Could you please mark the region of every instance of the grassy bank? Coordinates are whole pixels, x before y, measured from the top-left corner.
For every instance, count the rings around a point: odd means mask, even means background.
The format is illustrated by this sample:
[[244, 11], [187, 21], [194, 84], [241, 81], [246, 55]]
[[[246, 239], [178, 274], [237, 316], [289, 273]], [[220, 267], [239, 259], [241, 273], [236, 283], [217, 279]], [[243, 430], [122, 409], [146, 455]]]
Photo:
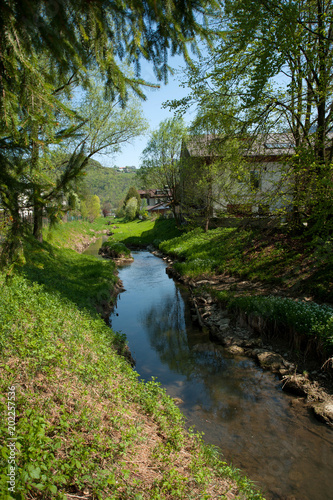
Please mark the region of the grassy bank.
[[161, 249], [180, 260], [176, 265], [179, 272], [184, 275], [195, 276], [205, 273], [227, 273], [247, 279], [284, 287], [286, 291], [313, 295], [315, 299], [333, 302], [333, 255], [331, 242], [314, 241], [308, 242], [299, 238], [294, 238], [282, 233], [271, 233], [250, 229], [219, 228], [205, 233], [200, 229], [196, 229], [178, 238], [162, 243]]
[[98, 218], [92, 223], [83, 220], [73, 221], [68, 223], [60, 222], [55, 228], [51, 228], [48, 226], [43, 229], [43, 233], [44, 239], [54, 246], [60, 248], [69, 248], [74, 249], [86, 246], [91, 239], [100, 235], [102, 231], [107, 229], [106, 222], [108, 221], [104, 218]]
[[149, 245], [154, 245], [157, 247], [162, 241], [179, 236], [183, 233], [177, 227], [174, 219], [168, 219], [158, 218], [154, 220], [136, 220], [129, 222], [124, 219], [108, 218], [98, 218], [92, 223], [85, 221], [75, 221], [68, 223], [62, 223], [58, 225], [54, 229], [44, 228], [44, 239], [53, 245], [59, 248], [70, 248], [74, 249], [82, 242], [86, 242], [95, 237], [99, 236], [104, 232], [109, 231], [113, 233], [112, 238], [115, 241], [120, 241], [126, 245], [139, 247], [143, 248]]
[[142, 221], [138, 220], [127, 222], [122, 219], [115, 219], [111, 226], [110, 230], [114, 233], [112, 238], [116, 241], [120, 241], [126, 245], [129, 246], [145, 247], [149, 245], [153, 245], [157, 247], [161, 242], [178, 236], [182, 234], [180, 230], [177, 227], [174, 219], [167, 219], [159, 218], [153, 221], [149, 220]]
[[[196, 499], [221, 498], [228, 493], [228, 498], [262, 498], [249, 481], [220, 460], [215, 449], [203, 445], [199, 437], [185, 431], [182, 413], [154, 380], [146, 384], [138, 379], [138, 375], [116, 351], [124, 340], [122, 336], [113, 332], [100, 317], [94, 306], [107, 298], [115, 283], [114, 264], [109, 260], [100, 260], [45, 243], [29, 242], [25, 249], [26, 264], [8, 279], [0, 273], [0, 335], [1, 355], [0, 374], [1, 396], [1, 425], [0, 484], [1, 498], [32, 499], [69, 499], [76, 498], [99, 499]], [[61, 236], [54, 235], [58, 247], [66, 239], [63, 231]], [[8, 491], [8, 477], [13, 479], [15, 494]], [[68, 235], [74, 236], [71, 227], [67, 226]], [[10, 437], [15, 437], [15, 447], [11, 446]]]
[[293, 239], [281, 233], [267, 234], [253, 230], [220, 228], [204, 233], [200, 228], [160, 244], [160, 249], [178, 260], [173, 265], [182, 276], [195, 277], [219, 275], [226, 276], [231, 275], [242, 280], [247, 280], [264, 284], [268, 289], [278, 287], [282, 293], [291, 296], [287, 298], [269, 297], [258, 297], [255, 288], [245, 292], [235, 291], [237, 285], [231, 286], [229, 290], [215, 293], [217, 297], [233, 307], [237, 307], [249, 314], [256, 314], [300, 334], [309, 336], [317, 340], [317, 344], [329, 357], [333, 352], [333, 309], [325, 305], [319, 305], [310, 300], [302, 301], [292, 299], [306, 295], [315, 300], [333, 302], [333, 254], [329, 251], [331, 242], [309, 242], [299, 239]]

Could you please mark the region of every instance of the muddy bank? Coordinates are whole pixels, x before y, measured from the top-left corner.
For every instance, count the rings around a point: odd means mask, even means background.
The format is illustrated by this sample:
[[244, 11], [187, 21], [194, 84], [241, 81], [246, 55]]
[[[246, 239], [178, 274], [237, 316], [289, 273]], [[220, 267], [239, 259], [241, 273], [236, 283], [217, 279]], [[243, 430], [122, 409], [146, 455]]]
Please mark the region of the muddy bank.
[[169, 265], [166, 270], [167, 274], [174, 279], [186, 285], [191, 292], [192, 314], [192, 319], [197, 321], [201, 327], [207, 329], [213, 341], [225, 347], [226, 350], [233, 354], [241, 354], [253, 358], [262, 369], [271, 371], [280, 378], [282, 389], [303, 399], [304, 404], [309, 408], [319, 420], [333, 427], [333, 381], [330, 367], [323, 365], [315, 354], [311, 356], [309, 352], [300, 354], [291, 348], [287, 336], [272, 335], [269, 325], [258, 316], [247, 315], [243, 312], [237, 311], [230, 312], [224, 305], [220, 303], [209, 293], [209, 289], [214, 286], [215, 281], [208, 279], [190, 279], [180, 276], [172, 266], [172, 260], [159, 252], [154, 250], [155, 255], [163, 258]]
[[88, 236], [82, 236], [80, 239], [76, 240], [74, 246], [74, 250], [79, 253], [83, 253], [89, 246], [91, 244], [95, 242], [98, 238], [95, 236], [92, 237]]

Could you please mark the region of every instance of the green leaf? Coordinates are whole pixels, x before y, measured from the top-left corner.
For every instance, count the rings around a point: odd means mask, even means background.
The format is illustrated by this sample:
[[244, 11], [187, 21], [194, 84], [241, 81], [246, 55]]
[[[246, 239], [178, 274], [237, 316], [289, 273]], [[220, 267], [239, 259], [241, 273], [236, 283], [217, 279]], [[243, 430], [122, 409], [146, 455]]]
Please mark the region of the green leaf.
[[38, 489], [43, 491], [44, 489], [45, 491], [45, 485], [41, 483], [37, 483], [39, 484], [33, 485]]
[[28, 468], [29, 476], [34, 479], [39, 479], [40, 477], [41, 470], [40, 467], [35, 467], [32, 465], [28, 465]]
[[57, 492], [58, 491], [56, 486], [54, 485], [49, 485], [49, 487], [48, 488], [51, 493], [56, 494]]

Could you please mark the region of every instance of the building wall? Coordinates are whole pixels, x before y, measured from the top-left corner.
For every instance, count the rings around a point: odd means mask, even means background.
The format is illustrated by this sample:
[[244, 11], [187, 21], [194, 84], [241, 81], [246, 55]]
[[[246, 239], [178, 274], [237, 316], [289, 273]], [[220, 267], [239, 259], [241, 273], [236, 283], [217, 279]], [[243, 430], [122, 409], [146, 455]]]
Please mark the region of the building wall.
[[[280, 162], [252, 162], [248, 164], [249, 171], [249, 175], [244, 182], [233, 181], [226, 171], [225, 176], [225, 183], [220, 186], [216, 185], [213, 188], [215, 201], [213, 205], [213, 211], [215, 216], [224, 211], [231, 212], [236, 210], [238, 204], [240, 212], [249, 213], [257, 213], [274, 212], [282, 209], [286, 209], [292, 203], [291, 186], [287, 181], [286, 176], [286, 166]], [[251, 179], [258, 179], [258, 185], [254, 188], [253, 183], [251, 188]]]

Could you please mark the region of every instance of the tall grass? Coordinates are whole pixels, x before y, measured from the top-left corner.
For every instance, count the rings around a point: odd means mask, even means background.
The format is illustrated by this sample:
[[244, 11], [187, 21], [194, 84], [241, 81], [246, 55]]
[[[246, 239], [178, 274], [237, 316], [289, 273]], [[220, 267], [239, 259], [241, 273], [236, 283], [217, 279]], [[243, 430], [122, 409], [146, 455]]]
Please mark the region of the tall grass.
[[316, 303], [299, 300], [294, 300], [285, 297], [271, 296], [267, 297], [263, 296], [246, 296], [242, 297], [235, 297], [228, 303], [231, 309], [236, 307], [249, 314], [255, 314], [278, 324], [281, 328], [286, 327], [292, 329], [296, 332], [311, 337], [315, 337], [328, 354], [333, 354], [333, 308], [325, 305], [320, 305]]

